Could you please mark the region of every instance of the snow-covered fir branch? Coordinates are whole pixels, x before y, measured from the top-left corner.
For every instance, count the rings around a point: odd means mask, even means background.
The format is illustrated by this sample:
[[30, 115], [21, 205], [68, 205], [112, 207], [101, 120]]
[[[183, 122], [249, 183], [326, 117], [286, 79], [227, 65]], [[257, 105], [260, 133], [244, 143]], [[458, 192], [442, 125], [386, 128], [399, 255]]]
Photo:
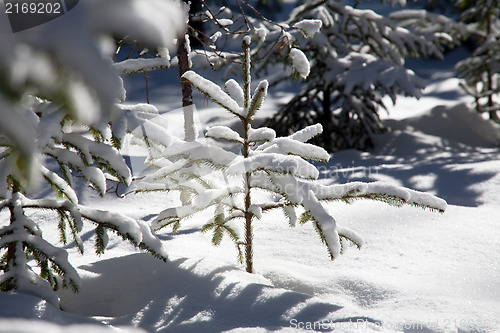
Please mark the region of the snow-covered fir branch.
[[[39, 296], [56, 305], [59, 299], [53, 291], [61, 287], [68, 287], [76, 291], [79, 283], [78, 273], [68, 260], [68, 252], [57, 244], [53, 244], [45, 240], [34, 210], [52, 211], [53, 225], [58, 227], [61, 244], [73, 242], [80, 253], [84, 253], [84, 243], [80, 236], [85, 220], [94, 226], [96, 252], [100, 254], [105, 250], [108, 238], [106, 230], [110, 230], [139, 247], [165, 260], [166, 254], [159, 239], [153, 234], [150, 226], [120, 214], [97, 210], [80, 204], [75, 185], [84, 182], [96, 189], [99, 195], [105, 195], [108, 177], [127, 184], [131, 182], [131, 172], [118, 150], [126, 134], [143, 122], [151, 108], [142, 106], [127, 107], [119, 104], [125, 100], [125, 90], [119, 72], [147, 70], [153, 60], [147, 62], [123, 63], [114, 67], [107, 55], [106, 43], [116, 37], [126, 37], [152, 46], [160, 52], [161, 64], [155, 63], [153, 67], [168, 65], [168, 55], [165, 51], [183, 25], [179, 6], [172, 1], [155, 0], [145, 1], [134, 0], [125, 2], [84, 2], [79, 4], [80, 8], [49, 23], [33, 28], [32, 33], [0, 34], [0, 82], [0, 115], [5, 121], [0, 122], [0, 208], [3, 217], [11, 217], [0, 221], [0, 291], [19, 291]], [[57, 199], [50, 196], [35, 200], [30, 197], [42, 188], [49, 193], [51, 187]]]

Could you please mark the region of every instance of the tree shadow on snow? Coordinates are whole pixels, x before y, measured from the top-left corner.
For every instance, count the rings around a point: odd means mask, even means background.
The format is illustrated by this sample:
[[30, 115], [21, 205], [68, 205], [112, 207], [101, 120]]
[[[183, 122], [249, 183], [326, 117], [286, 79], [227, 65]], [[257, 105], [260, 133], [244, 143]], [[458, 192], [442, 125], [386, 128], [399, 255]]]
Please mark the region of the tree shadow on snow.
[[[377, 147], [372, 153], [363, 153], [351, 150], [335, 153], [321, 177], [331, 179], [336, 183], [344, 183], [348, 181], [368, 181], [392, 179], [399, 181], [402, 186], [432, 193], [444, 199], [450, 204], [464, 206], [475, 207], [481, 204], [481, 192], [473, 186], [485, 182], [496, 176], [499, 172], [500, 162], [490, 166], [484, 162], [500, 161], [497, 138], [498, 132], [492, 124], [482, 123], [479, 116], [465, 110], [462, 105], [449, 108], [440, 105], [433, 109], [428, 115], [400, 120], [389, 120], [385, 122], [393, 131], [377, 137]], [[477, 163], [483, 163], [479, 171]]]
[[[310, 295], [272, 286], [261, 276], [246, 273], [233, 266], [219, 266], [205, 259], [195, 260], [185, 259], [163, 262], [144, 252], [121, 257], [98, 261], [89, 265], [78, 267], [83, 276], [80, 293], [76, 294], [66, 290], [60, 291], [61, 307], [64, 311], [77, 315], [91, 317], [113, 326], [133, 326], [142, 328], [149, 332], [201, 333], [230, 331], [239, 328], [253, 328], [269, 332], [285, 329], [301, 328], [297, 332], [322, 332], [341, 331], [345, 328], [377, 331], [385, 324], [370, 316], [347, 316], [339, 314], [340, 306]], [[421, 324], [405, 324], [404, 333], [419, 332], [436, 333], [433, 329]], [[356, 281], [350, 281], [347, 287], [359, 294], [366, 286], [355, 286]], [[368, 297], [363, 295], [363, 302]]]
[[[290, 322], [319, 322], [341, 308], [334, 304], [322, 301], [309, 295], [267, 285], [262, 277], [245, 273], [232, 266], [224, 266], [216, 268], [207, 268], [205, 258], [197, 262], [191, 260], [181, 259], [164, 263], [146, 254], [141, 253], [101, 261], [79, 268], [84, 274], [80, 292], [76, 295], [66, 291], [61, 292], [61, 307], [66, 311], [80, 315], [106, 317], [105, 322], [114, 326], [123, 325], [131, 325], [140, 327], [150, 332], [219, 332], [241, 327], [260, 327], [271, 331], [286, 327], [293, 327]], [[375, 322], [373, 318], [366, 319]]]

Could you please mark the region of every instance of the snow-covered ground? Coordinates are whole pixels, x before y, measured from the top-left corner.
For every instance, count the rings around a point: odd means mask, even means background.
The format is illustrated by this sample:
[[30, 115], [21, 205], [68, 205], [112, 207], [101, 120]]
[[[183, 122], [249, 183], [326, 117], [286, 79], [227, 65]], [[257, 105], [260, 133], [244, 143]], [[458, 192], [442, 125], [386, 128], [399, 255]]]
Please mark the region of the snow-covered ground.
[[[397, 208], [376, 202], [357, 202], [351, 205], [333, 203], [328, 207], [338, 222], [357, 231], [366, 239], [363, 249], [349, 248], [344, 255], [332, 262], [312, 227], [308, 225], [291, 228], [280, 214], [269, 213], [255, 223], [255, 274], [247, 274], [237, 260], [234, 245], [226, 238], [219, 247], [211, 247], [210, 236], [197, 231], [205, 222], [204, 215], [199, 215], [184, 223], [180, 233], [172, 235], [167, 228], [159, 233], [170, 255], [170, 260], [165, 263], [135, 249], [118, 238], [111, 237], [107, 252], [99, 257], [92, 254], [90, 245], [85, 256], [81, 256], [71, 244], [66, 247], [82, 278], [81, 293], [60, 292], [62, 311], [33, 296], [14, 293], [0, 293], [0, 332], [107, 332], [113, 330], [102, 323], [130, 332], [307, 332], [315, 331], [370, 332], [500, 332], [500, 205], [500, 152], [497, 147], [499, 128], [467, 111], [464, 98], [451, 74], [435, 76], [431, 70], [420, 73], [430, 81], [422, 99], [400, 98], [384, 120], [393, 130], [377, 138], [377, 148], [372, 152], [344, 151], [334, 154], [327, 165], [318, 165], [324, 184], [341, 183], [349, 180], [382, 181], [428, 192], [447, 200], [449, 206], [444, 215], [410, 207]], [[87, 192], [82, 203], [109, 210], [115, 210], [135, 218], [150, 221], [162, 210], [177, 202], [176, 194], [131, 194], [119, 199], [114, 193], [101, 198]], [[200, 126], [233, 124], [231, 116], [200, 99], [197, 104]], [[170, 85], [157, 101], [160, 111], [170, 111], [178, 106], [171, 101], [180, 94]], [[56, 217], [38, 213], [46, 238], [57, 242]], [[290, 95], [286, 93], [271, 93], [263, 108], [269, 112]], [[179, 121], [180, 113], [166, 113], [172, 125]], [[87, 242], [93, 242], [89, 232], [81, 237]]]

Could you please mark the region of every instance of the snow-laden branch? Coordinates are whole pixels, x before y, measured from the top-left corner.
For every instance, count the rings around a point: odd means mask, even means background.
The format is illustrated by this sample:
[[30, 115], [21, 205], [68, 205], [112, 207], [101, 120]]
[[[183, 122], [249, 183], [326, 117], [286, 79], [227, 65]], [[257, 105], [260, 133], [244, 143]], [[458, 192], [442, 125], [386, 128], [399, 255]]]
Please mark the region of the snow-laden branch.
[[[21, 200], [22, 206], [26, 209], [47, 209], [57, 211], [65, 211], [70, 212], [71, 216], [76, 220], [77, 226], [81, 223], [81, 217], [85, 219], [116, 232], [121, 236], [129, 240], [136, 245], [150, 252], [156, 256], [165, 260], [168, 256], [161, 242], [152, 232], [151, 228], [143, 222], [134, 219], [122, 214], [113, 212], [98, 210], [85, 206], [72, 203], [64, 200], [42, 199], [30, 199], [21, 195]], [[81, 226], [78, 228], [81, 230]]]
[[228, 111], [237, 116], [245, 116], [244, 112], [242, 107], [218, 86], [212, 82], [206, 79], [192, 71], [189, 71], [183, 74], [182, 78], [188, 81], [202, 93], [216, 103], [221, 106]]
[[113, 64], [114, 68], [121, 74], [130, 74], [145, 73], [157, 70], [164, 69], [168, 69], [170, 66], [170, 60], [165, 58], [143, 58], [139, 59], [129, 59], [119, 62]]

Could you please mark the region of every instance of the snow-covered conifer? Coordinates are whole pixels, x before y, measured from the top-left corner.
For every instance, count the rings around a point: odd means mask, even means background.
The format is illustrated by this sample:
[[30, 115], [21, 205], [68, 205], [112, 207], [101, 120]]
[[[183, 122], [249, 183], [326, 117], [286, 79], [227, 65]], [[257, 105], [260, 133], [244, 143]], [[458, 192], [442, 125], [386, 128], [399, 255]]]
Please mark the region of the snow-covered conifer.
[[[135, 1], [84, 2], [70, 14], [54, 21], [51, 27], [40, 26], [30, 33], [16, 34], [0, 32], [0, 41], [3, 46], [0, 50], [0, 141], [0, 211], [7, 219], [0, 221], [0, 291], [18, 290], [39, 296], [55, 304], [59, 301], [53, 290], [63, 286], [78, 290], [79, 278], [75, 268], [70, 264], [66, 250], [47, 241], [43, 236], [42, 227], [34, 217], [36, 211], [53, 212], [54, 224], [59, 230], [61, 244], [73, 243], [82, 254], [85, 246], [80, 236], [85, 220], [95, 227], [95, 250], [99, 255], [106, 247], [109, 231], [114, 233], [164, 260], [166, 255], [161, 243], [148, 225], [123, 215], [94, 209], [81, 205], [75, 187], [81, 178], [102, 196], [106, 191], [106, 181], [111, 178], [127, 184], [131, 179], [130, 171], [117, 149], [127, 130], [135, 127], [140, 119], [131, 108], [116, 107], [126, 96], [117, 69], [98, 46], [96, 35], [104, 41], [112, 37], [129, 35], [152, 45], [168, 46], [175, 32], [177, 6], [161, 0]], [[57, 194], [40, 198], [32, 196], [40, 187], [48, 185]], [[122, 13], [124, 17], [116, 18], [116, 12]], [[164, 23], [169, 16], [170, 24]]]
[[492, 120], [498, 122], [499, 118], [498, 95], [500, 91], [499, 77], [500, 59], [498, 55], [500, 50], [500, 35], [499, 31], [500, 23], [499, 15], [500, 11], [500, 1], [491, 1], [483, 0], [479, 1], [461, 0], [456, 0], [452, 2], [460, 13], [457, 19], [427, 12], [423, 10], [403, 10], [390, 15], [395, 19], [401, 20], [401, 25], [411, 27], [428, 35], [430, 33], [447, 38], [450, 44], [456, 45], [468, 40], [473, 41], [468, 45], [475, 45], [471, 56], [464, 59], [456, 64], [455, 70], [462, 81], [460, 85], [466, 93], [474, 98], [474, 108], [476, 112], [487, 115]]
[[[206, 138], [214, 141], [209, 145], [202, 141], [186, 142], [180, 140], [166, 149], [162, 155], [150, 160], [150, 164], [158, 168], [155, 172], [145, 177], [143, 182], [138, 185], [139, 191], [182, 191], [186, 193], [189, 204], [165, 209], [154, 219], [153, 226], [157, 230], [171, 225], [174, 233], [180, 229], [182, 220], [200, 212], [209, 210], [211, 214], [200, 231], [212, 233], [212, 244], [219, 245], [225, 234], [233, 241], [238, 251], [239, 259], [245, 262], [247, 272], [253, 272], [253, 222], [271, 210], [281, 210], [291, 226], [307, 223], [313, 224], [321, 240], [325, 244], [332, 259], [338, 257], [349, 241], [360, 248], [364, 241], [355, 231], [339, 225], [327, 209], [326, 204], [331, 201], [351, 202], [360, 199], [376, 200], [398, 206], [406, 204], [443, 212], [447, 206], [444, 201], [431, 195], [388, 184], [355, 182], [339, 185], [324, 186], [317, 182], [319, 171], [310, 161], [327, 161], [330, 157], [325, 149], [306, 142], [322, 133], [323, 127], [319, 124], [311, 125], [288, 136], [277, 137], [275, 131], [267, 127], [253, 128], [252, 123], [267, 94], [268, 84], [266, 80], [260, 82], [252, 93], [250, 89], [250, 37], [244, 37], [242, 45], [243, 86], [238, 85], [233, 79], [227, 82], [225, 91], [214, 83], [191, 71], [184, 73], [183, 78], [210, 99], [239, 120], [241, 127], [239, 133], [225, 126], [214, 126], [207, 130]], [[270, 193], [277, 199], [268, 201], [258, 201], [255, 195], [259, 190]], [[235, 153], [217, 143], [230, 142], [240, 147], [240, 154]]]
[[[284, 24], [291, 27], [297, 27], [308, 39], [298, 39], [296, 34], [284, 34], [274, 26], [266, 25], [271, 31], [267, 35], [267, 39], [258, 46], [254, 55], [259, 61], [255, 68], [258, 73], [269, 75], [269, 68], [279, 61], [285, 60], [300, 76], [305, 77], [305, 73], [310, 73], [300, 92], [264, 124], [276, 130], [279, 135], [286, 135], [312, 124], [321, 123], [324, 128], [323, 134], [312, 141], [331, 151], [347, 148], [367, 149], [371, 147], [373, 134], [380, 133], [385, 129], [378, 115], [380, 108], [384, 108], [383, 96], [389, 96], [394, 102], [398, 93], [419, 98], [423, 84], [415, 74], [404, 66], [404, 59], [408, 57], [429, 56], [441, 57], [441, 52], [435, 44], [435, 38], [429, 39], [428, 36], [399, 26], [396, 21], [378, 14], [372, 10], [358, 9], [332, 0], [324, 1], [307, 1], [292, 11], [289, 18]], [[289, 74], [285, 71], [280, 75], [273, 75], [270, 84], [288, 79]], [[291, 62], [282, 57], [289, 52], [291, 56]], [[306, 57], [310, 59], [310, 68], [306, 61]]]
[[467, 23], [469, 35], [477, 44], [472, 56], [461, 61], [456, 65], [455, 69], [459, 76], [463, 81], [462, 86], [465, 91], [475, 99], [474, 107], [477, 112], [483, 114], [488, 114], [488, 118], [496, 122], [500, 122], [500, 118], [498, 114], [500, 110], [498, 100], [500, 92], [500, 58], [499, 54], [500, 50], [500, 1], [496, 0], [491, 1], [483, 0], [478, 1], [462, 0], [457, 0], [457, 4], [463, 11], [461, 17], [461, 21]]

